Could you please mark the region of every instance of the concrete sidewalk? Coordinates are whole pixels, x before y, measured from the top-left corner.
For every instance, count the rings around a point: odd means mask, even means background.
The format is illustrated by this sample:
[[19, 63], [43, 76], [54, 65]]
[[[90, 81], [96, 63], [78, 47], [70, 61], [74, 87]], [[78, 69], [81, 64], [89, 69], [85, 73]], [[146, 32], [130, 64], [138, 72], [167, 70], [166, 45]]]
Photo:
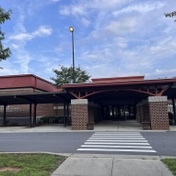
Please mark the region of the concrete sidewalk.
[[[18, 133], [43, 132], [89, 132], [104, 131], [102, 132], [109, 131], [116, 131], [114, 132], [121, 131], [131, 131], [146, 132], [150, 132], [169, 131], [167, 130], [143, 130], [141, 124], [138, 122], [134, 120], [130, 120], [126, 121], [103, 121], [100, 123], [95, 124], [94, 130], [71, 130], [71, 126], [64, 127], [63, 124], [57, 124], [41, 126], [32, 127], [22, 126], [4, 127], [0, 127], [0, 133]], [[174, 126], [170, 126], [170, 131], [176, 131], [176, 125]]]
[[123, 176], [173, 176], [171, 172], [168, 169], [160, 160], [161, 158], [157, 156], [129, 156], [115, 155], [111, 155], [85, 154], [84, 155], [80, 154], [74, 154], [69, 157], [53, 172], [52, 176], [118, 176], [116, 175]]

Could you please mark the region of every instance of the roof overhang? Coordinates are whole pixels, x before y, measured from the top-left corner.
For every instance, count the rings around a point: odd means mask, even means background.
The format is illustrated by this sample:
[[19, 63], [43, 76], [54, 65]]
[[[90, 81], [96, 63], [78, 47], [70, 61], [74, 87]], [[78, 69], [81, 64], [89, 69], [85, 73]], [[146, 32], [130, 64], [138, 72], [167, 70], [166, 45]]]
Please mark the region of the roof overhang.
[[57, 103], [69, 103], [71, 99], [75, 98], [73, 97], [68, 93], [64, 91], [62, 92], [53, 92], [39, 93], [25, 94], [21, 94], [5, 95], [1, 95], [0, 98], [0, 105], [7, 105], [24, 104], [40, 104]]

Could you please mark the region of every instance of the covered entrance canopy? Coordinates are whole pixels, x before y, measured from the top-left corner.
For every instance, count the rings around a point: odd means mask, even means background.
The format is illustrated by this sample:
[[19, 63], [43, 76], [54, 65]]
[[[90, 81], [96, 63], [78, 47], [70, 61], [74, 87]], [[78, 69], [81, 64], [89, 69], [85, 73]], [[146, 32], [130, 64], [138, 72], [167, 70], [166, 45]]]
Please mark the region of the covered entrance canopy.
[[[136, 105], [148, 99], [148, 97], [160, 97], [167, 96], [168, 99], [174, 100], [176, 96], [176, 79], [164, 79], [144, 80], [144, 76], [132, 76], [128, 77], [106, 78], [92, 79], [92, 83], [76, 84], [65, 84], [61, 87], [71, 94], [74, 98], [79, 99], [87, 99], [89, 103], [90, 101], [104, 108], [103, 113], [104, 119], [108, 118], [111, 119], [125, 119], [128, 115], [128, 118], [136, 118]], [[174, 109], [174, 116], [175, 114], [175, 107]]]
[[76, 98], [81, 99], [88, 98], [90, 101], [101, 102], [103, 98], [105, 101], [115, 99], [132, 100], [136, 102], [140, 101], [148, 97], [149, 96], [159, 96], [166, 95], [169, 97], [167, 98], [172, 98], [176, 96], [176, 79], [162, 79], [148, 80], [144, 80], [144, 76], [132, 76], [130, 77], [108, 78], [92, 79], [92, 83], [76, 84], [65, 84], [61, 87], [64, 89]]

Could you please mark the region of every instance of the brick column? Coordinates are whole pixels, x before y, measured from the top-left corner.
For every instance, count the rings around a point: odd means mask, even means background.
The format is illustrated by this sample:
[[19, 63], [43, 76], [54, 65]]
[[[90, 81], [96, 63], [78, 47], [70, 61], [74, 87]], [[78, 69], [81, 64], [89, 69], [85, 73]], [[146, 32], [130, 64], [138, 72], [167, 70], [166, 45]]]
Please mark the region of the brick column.
[[169, 130], [169, 122], [167, 106], [168, 104], [167, 96], [159, 96], [151, 97], [152, 96], [148, 97], [149, 111], [151, 126], [151, 130]]
[[72, 128], [74, 130], [87, 130], [88, 116], [88, 100], [86, 99], [73, 99], [75, 100], [71, 100], [71, 112]]

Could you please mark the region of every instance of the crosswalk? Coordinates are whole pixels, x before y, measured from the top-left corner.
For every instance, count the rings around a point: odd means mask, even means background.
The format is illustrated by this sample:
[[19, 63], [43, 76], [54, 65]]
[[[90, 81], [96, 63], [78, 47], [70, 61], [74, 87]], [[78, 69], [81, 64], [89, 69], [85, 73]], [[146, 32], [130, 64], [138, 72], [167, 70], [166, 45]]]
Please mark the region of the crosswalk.
[[93, 134], [92, 135], [92, 136], [82, 145], [76, 150], [82, 152], [86, 151], [99, 152], [130, 152], [149, 153], [156, 153], [145, 138], [138, 132], [97, 132]]

